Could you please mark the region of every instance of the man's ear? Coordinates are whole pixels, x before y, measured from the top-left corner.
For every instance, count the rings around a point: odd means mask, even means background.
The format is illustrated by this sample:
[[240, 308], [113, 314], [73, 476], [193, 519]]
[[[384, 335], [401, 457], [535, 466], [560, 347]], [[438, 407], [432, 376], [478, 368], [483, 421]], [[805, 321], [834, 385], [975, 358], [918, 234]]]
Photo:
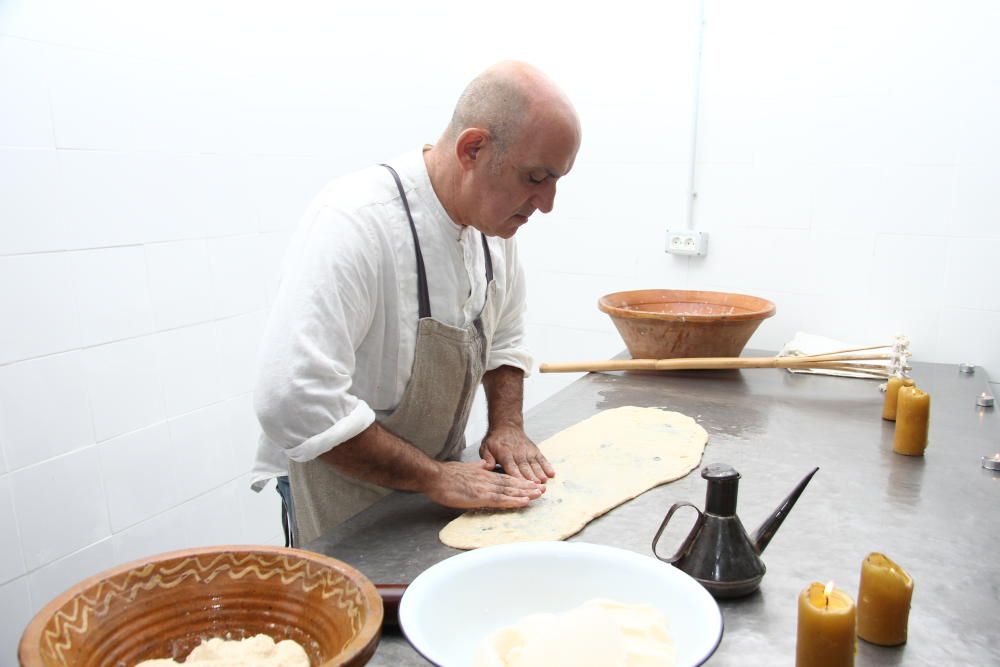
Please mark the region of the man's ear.
[[459, 136], [456, 142], [456, 152], [458, 160], [464, 169], [468, 170], [474, 168], [477, 164], [482, 162], [482, 156], [481, 151], [489, 145], [490, 141], [490, 134], [486, 129], [472, 127], [465, 129]]

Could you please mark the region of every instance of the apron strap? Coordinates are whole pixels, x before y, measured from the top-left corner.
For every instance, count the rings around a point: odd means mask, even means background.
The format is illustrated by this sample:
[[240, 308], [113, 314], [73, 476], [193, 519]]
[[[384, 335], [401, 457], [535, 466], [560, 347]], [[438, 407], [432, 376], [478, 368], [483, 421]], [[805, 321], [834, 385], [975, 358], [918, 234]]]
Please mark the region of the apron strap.
[[[395, 180], [409, 223], [414, 243], [418, 278], [418, 300], [419, 318], [431, 317], [428, 287], [422, 254], [416, 229], [402, 184], [398, 174], [389, 164], [380, 164], [389, 171]], [[494, 276], [492, 260], [486, 237], [481, 231], [481, 238], [484, 252], [487, 289]]]
[[489, 284], [493, 279], [493, 268], [490, 251], [487, 242], [486, 236], [481, 231], [481, 235], [484, 252], [485, 260], [487, 290]]
[[409, 222], [414, 243], [418, 281], [418, 315], [420, 319], [431, 317], [427, 279], [421, 250], [416, 229], [399, 175], [390, 165], [384, 163], [380, 165], [385, 167], [391, 174], [395, 181]]

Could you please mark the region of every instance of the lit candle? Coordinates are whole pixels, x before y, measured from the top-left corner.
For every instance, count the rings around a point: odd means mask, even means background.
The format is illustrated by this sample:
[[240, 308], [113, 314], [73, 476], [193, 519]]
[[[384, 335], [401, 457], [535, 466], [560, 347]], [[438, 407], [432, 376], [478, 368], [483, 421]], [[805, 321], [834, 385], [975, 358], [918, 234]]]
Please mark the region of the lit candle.
[[897, 415], [893, 447], [894, 452], [911, 456], [922, 456], [927, 445], [930, 403], [930, 395], [914, 387], [904, 387], [899, 390]]
[[896, 646], [906, 642], [908, 618], [913, 589], [913, 580], [900, 566], [881, 553], [872, 553], [862, 562], [857, 611], [857, 635], [866, 641], [883, 646]]
[[909, 387], [914, 386], [914, 380], [911, 378], [906, 378], [895, 376], [888, 379], [886, 392], [883, 405], [882, 416], [883, 419], [892, 421], [896, 420], [897, 412], [897, 404], [898, 392], [901, 387]]
[[833, 587], [833, 581], [825, 585], [814, 582], [800, 594], [798, 605], [798, 624], [796, 650], [796, 667], [853, 667], [856, 643], [855, 632], [855, 608], [853, 600], [844, 592]]

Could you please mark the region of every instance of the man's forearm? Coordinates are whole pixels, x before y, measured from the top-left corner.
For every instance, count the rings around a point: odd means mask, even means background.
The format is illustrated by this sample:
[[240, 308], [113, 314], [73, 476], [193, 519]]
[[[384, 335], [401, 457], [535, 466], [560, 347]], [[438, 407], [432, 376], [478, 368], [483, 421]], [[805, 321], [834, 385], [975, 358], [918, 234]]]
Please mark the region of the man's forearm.
[[321, 458], [346, 474], [377, 485], [398, 490], [424, 492], [439, 472], [440, 464], [409, 443], [390, 432], [376, 422], [355, 437], [343, 442], [321, 456]]
[[321, 459], [348, 475], [381, 486], [403, 491], [413, 491], [425, 494], [429, 499], [444, 506], [464, 509], [484, 507], [506, 509], [523, 507], [540, 496], [544, 489], [532, 482], [494, 473], [475, 463], [441, 462], [433, 460], [416, 447], [386, 430], [375, 422], [361, 433], [322, 455]]
[[489, 429], [504, 427], [515, 427], [523, 430], [523, 394], [524, 374], [522, 370], [511, 366], [501, 366], [483, 374], [483, 385], [487, 399], [488, 409]]

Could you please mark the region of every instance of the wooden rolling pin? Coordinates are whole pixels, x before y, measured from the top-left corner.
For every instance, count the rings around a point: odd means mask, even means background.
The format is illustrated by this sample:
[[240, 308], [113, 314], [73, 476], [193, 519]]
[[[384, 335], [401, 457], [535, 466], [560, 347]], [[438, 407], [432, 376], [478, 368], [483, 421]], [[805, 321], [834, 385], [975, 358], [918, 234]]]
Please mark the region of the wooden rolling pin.
[[886, 354], [855, 354], [848, 356], [838, 353], [822, 355], [777, 357], [720, 357], [698, 358], [656, 359], [632, 359], [559, 363], [542, 363], [539, 368], [539, 372], [589, 372], [631, 370], [694, 370], [717, 369], [767, 368], [825, 368], [863, 373], [879, 376], [888, 375], [888, 369], [883, 366], [874, 364], [853, 364], [857, 361], [887, 360], [891, 357]]

